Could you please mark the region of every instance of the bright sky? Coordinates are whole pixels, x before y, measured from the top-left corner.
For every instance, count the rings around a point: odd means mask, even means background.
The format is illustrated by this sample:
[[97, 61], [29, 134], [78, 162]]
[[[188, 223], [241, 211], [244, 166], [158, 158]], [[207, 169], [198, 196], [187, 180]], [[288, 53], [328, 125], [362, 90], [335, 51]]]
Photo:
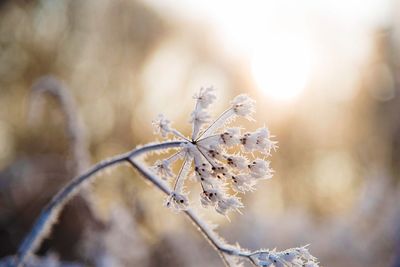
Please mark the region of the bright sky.
[[[371, 48], [370, 34], [375, 27], [389, 24], [392, 0], [349, 0], [343, 1], [327, 0], [323, 1], [315, 0], [294, 0], [230, 1], [226, 0], [218, 1], [206, 0], [200, 1], [144, 0], [171, 16], [212, 25], [216, 36], [220, 38], [222, 43], [236, 54], [242, 55], [249, 60], [253, 80], [257, 87], [268, 97], [277, 101], [291, 101], [301, 94], [315, 77], [320, 76], [322, 68], [325, 72], [346, 73], [350, 76], [342, 78], [346, 83], [340, 86], [345, 94], [354, 87], [351, 80], [353, 76], [351, 71], [357, 68], [361, 61], [366, 59]], [[328, 82], [331, 77], [326, 77]]]

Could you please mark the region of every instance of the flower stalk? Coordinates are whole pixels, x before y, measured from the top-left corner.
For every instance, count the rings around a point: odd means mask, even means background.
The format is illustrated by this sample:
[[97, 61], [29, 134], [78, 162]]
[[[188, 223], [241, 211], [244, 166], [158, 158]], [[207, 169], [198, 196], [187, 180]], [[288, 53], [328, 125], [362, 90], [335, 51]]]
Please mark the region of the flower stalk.
[[84, 184], [92, 181], [96, 178], [95, 174], [110, 167], [123, 163], [130, 162], [131, 158], [137, 157], [147, 152], [178, 147], [186, 141], [168, 141], [168, 142], [149, 144], [120, 155], [104, 160], [98, 163], [81, 175], [78, 176], [71, 181], [56, 194], [48, 204], [44, 207], [34, 225], [21, 244], [18, 250], [16, 260], [16, 266], [24, 266], [24, 263], [28, 255], [34, 252], [36, 248], [38, 248], [43, 240], [50, 231], [64, 205], [83, 188]]
[[[161, 115], [153, 122], [156, 132], [165, 138], [171, 135], [178, 138], [178, 140], [149, 144], [105, 160], [95, 165], [87, 171], [75, 178], [59, 191], [42, 211], [32, 228], [19, 247], [15, 262], [16, 267], [24, 266], [28, 258], [42, 242], [52, 227], [63, 207], [85, 184], [95, 179], [97, 173], [110, 167], [124, 163], [128, 163], [146, 179], [167, 195], [166, 206], [180, 212], [184, 212], [206, 239], [216, 250], [226, 266], [239, 266], [244, 259], [256, 266], [269, 267], [318, 267], [317, 259], [310, 254], [306, 246], [279, 251], [265, 249], [252, 252], [241, 248], [237, 245], [233, 246], [228, 244], [190, 208], [188, 194], [184, 192], [184, 184], [186, 179], [192, 173], [201, 186], [200, 200], [203, 207], [214, 207], [218, 213], [225, 215], [230, 211], [234, 211], [244, 207], [237, 194], [253, 190], [257, 180], [271, 178], [273, 172], [270, 168], [269, 161], [265, 159], [275, 147], [275, 142], [270, 139], [269, 131], [265, 128], [261, 128], [255, 131], [242, 134], [239, 128], [224, 128], [237, 117], [241, 117], [252, 120], [251, 116], [254, 112], [254, 100], [245, 95], [240, 95], [233, 99], [229, 108], [213, 122], [209, 123], [209, 116], [206, 110], [211, 103], [216, 99], [212, 88], [201, 89], [199, 94], [195, 95], [196, 103], [191, 122], [193, 131], [190, 139], [170, 126], [170, 121]], [[159, 150], [165, 150], [173, 148], [178, 151], [167, 159], [156, 161], [154, 168], [149, 168], [136, 159], [146, 153]], [[179, 172], [174, 180], [171, 166], [178, 158], [182, 158], [183, 162]], [[233, 147], [241, 151], [233, 154], [229, 152]], [[230, 187], [236, 194], [228, 194]], [[254, 154], [260, 154], [262, 157], [255, 157]], [[173, 186], [167, 184], [172, 181]]]

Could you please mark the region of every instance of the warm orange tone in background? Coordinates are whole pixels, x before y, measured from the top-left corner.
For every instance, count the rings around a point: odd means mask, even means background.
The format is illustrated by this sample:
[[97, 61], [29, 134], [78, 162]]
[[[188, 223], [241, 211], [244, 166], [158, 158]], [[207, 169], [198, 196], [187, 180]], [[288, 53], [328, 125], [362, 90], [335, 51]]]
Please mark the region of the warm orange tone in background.
[[[245, 92], [257, 101], [256, 124], [249, 124], [249, 130], [265, 123], [280, 144], [271, 159], [275, 174], [273, 179], [259, 183], [257, 192], [245, 195], [243, 215], [231, 214], [231, 223], [221, 216], [202, 211], [211, 221], [220, 224], [219, 232], [229, 241], [253, 249], [262, 247], [283, 249], [308, 244], [313, 255], [319, 258], [321, 265], [331, 267], [400, 266], [400, 213], [398, 184], [400, 176], [400, 18], [400, 4], [397, 0], [301, 1], [157, 1], [153, 0], [131, 1], [58, 1], [0, 1], [0, 258], [12, 254], [42, 208], [59, 188], [73, 177], [71, 153], [64, 129], [64, 118], [56, 101], [49, 96], [35, 122], [28, 123], [28, 110], [32, 83], [43, 75], [51, 74], [63, 81], [74, 97], [85, 128], [91, 163], [157, 139], [152, 135], [151, 120], [159, 113], [164, 113], [185, 135], [190, 133], [189, 115], [194, 104], [191, 96], [202, 86], [215, 86], [219, 99], [214, 106], [215, 115], [221, 112], [233, 96]], [[223, 266], [218, 257], [184, 217], [174, 214], [162, 206], [163, 196], [155, 189], [149, 186], [132, 170], [123, 167], [103, 174], [84, 197], [77, 198], [68, 205], [52, 235], [40, 249], [41, 255], [55, 253], [63, 260], [102, 266], [166, 266]]]

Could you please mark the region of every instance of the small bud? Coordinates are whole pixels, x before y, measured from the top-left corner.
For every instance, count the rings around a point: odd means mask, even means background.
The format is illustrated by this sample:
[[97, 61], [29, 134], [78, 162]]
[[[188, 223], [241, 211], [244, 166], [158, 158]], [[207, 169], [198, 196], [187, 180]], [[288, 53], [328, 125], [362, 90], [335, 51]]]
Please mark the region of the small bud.
[[252, 177], [250, 175], [244, 174], [240, 174], [238, 175], [232, 175], [232, 187], [236, 192], [240, 192], [253, 191], [254, 189], [254, 185], [256, 184], [256, 180]]
[[209, 87], [205, 89], [203, 88], [201, 88], [199, 93], [194, 95], [194, 99], [198, 100], [197, 101], [197, 104], [203, 109], [209, 108], [208, 107], [209, 105], [213, 103], [216, 98], [215, 94], [214, 93], [214, 89], [211, 87]]
[[309, 261], [307, 262], [302, 266], [307, 267], [319, 267], [319, 264], [313, 261]]
[[203, 207], [206, 207], [211, 206], [217, 203], [223, 196], [223, 192], [221, 192], [215, 189], [207, 189], [209, 190], [204, 190], [200, 195], [201, 199], [201, 203]]
[[172, 192], [167, 198], [165, 204], [166, 206], [175, 210], [176, 211], [187, 210], [189, 205], [188, 200], [188, 199], [185, 195], [177, 193], [178, 192]]
[[243, 147], [246, 151], [259, 151], [265, 154], [269, 154], [271, 150], [275, 148], [275, 142], [271, 141], [269, 132], [267, 128], [261, 128], [252, 133], [246, 133], [240, 140]]
[[169, 162], [166, 160], [160, 160], [156, 162], [154, 167], [153, 167], [156, 172], [161, 178], [166, 179], [173, 176], [173, 174], [169, 166]]
[[255, 159], [252, 163], [248, 165], [248, 167], [250, 171], [251, 176], [255, 178], [264, 178], [268, 179], [272, 177], [272, 172], [269, 166], [269, 161], [265, 161], [260, 159]]
[[248, 164], [246, 158], [238, 155], [229, 155], [226, 159], [228, 165], [232, 167], [236, 168], [240, 170], [242, 170], [246, 169]]
[[239, 208], [243, 208], [243, 205], [237, 197], [231, 196], [233, 197], [229, 197], [219, 200], [216, 206], [216, 211], [221, 214], [226, 215], [226, 213], [230, 210], [238, 210]]
[[212, 172], [210, 164], [204, 163], [197, 165], [196, 163], [195, 168], [195, 175], [198, 181], [202, 183], [205, 183], [211, 185], [214, 183], [212, 176]]
[[170, 124], [170, 120], [166, 119], [164, 115], [160, 113], [156, 119], [152, 121], [153, 127], [154, 125], [155, 130], [154, 130], [156, 134], [160, 134], [163, 136], [161, 137], [166, 137], [171, 131]]
[[281, 255], [281, 259], [282, 257], [285, 261], [290, 262], [294, 261], [298, 254], [294, 251], [292, 250], [288, 250], [290, 251], [284, 251], [280, 253]]
[[255, 101], [246, 95], [242, 94], [237, 96], [231, 101], [233, 111], [236, 115], [248, 118], [251, 118], [251, 116], [254, 112], [254, 105]]
[[220, 140], [221, 144], [228, 146], [233, 146], [237, 144], [239, 144], [240, 132], [241, 131], [237, 128], [231, 128], [229, 129], [228, 129], [224, 132], [220, 134]]

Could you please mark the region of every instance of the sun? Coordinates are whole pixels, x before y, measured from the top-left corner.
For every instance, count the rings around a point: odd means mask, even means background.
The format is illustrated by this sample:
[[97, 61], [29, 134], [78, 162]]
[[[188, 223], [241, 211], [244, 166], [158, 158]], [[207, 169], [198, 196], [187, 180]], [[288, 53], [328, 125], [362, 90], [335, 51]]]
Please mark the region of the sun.
[[308, 19], [309, 10], [306, 5], [301, 4], [300, 1], [279, 1], [264, 0], [234, 1], [224, 0], [216, 1], [208, 0], [198, 1], [190, 0], [191, 6], [198, 13], [203, 11], [210, 25], [215, 25], [216, 38], [223, 43], [224, 52], [231, 57], [239, 57], [241, 61], [248, 62], [251, 70], [249, 77], [260, 91], [267, 97], [279, 102], [294, 100], [303, 93], [315, 69], [314, 61], [319, 61], [319, 54], [313, 49], [316, 45], [313, 31], [309, 28]]
[[300, 35], [281, 35], [263, 40], [254, 50], [251, 57], [251, 67], [252, 75], [257, 87], [267, 96], [280, 101], [292, 100], [301, 94], [306, 87], [311, 75], [313, 60], [313, 52], [310, 45], [305, 37]]

